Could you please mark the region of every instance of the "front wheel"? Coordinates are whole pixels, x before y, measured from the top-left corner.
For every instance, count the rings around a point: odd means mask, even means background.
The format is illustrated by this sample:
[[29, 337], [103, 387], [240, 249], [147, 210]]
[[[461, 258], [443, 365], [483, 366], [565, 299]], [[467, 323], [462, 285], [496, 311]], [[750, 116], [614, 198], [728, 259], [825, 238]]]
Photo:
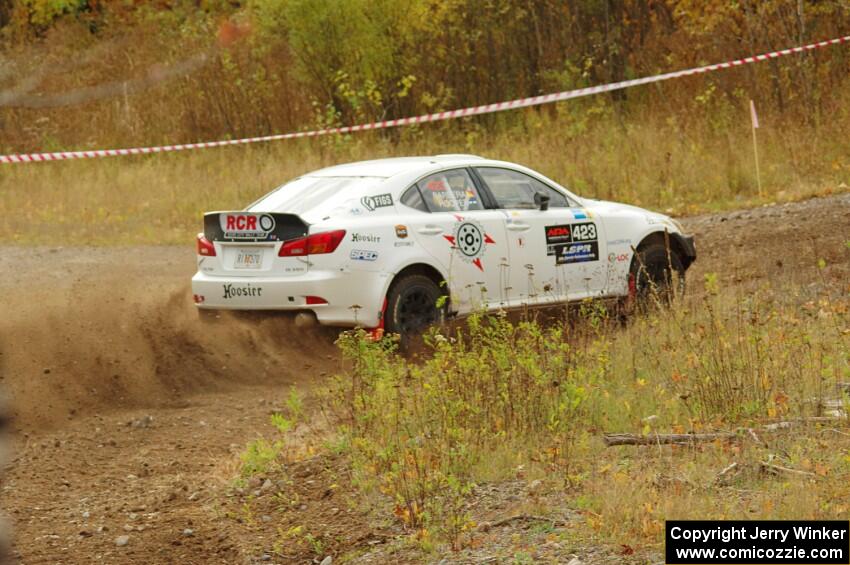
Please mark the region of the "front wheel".
[[630, 273], [630, 295], [636, 302], [638, 307], [644, 307], [654, 303], [669, 305], [675, 296], [683, 294], [685, 289], [685, 269], [680, 258], [676, 252], [660, 243], [653, 243], [638, 251], [633, 261]]
[[387, 307], [385, 315], [385, 331], [398, 334], [405, 340], [420, 334], [430, 325], [441, 323], [445, 317], [445, 310], [444, 305], [438, 303], [443, 295], [437, 284], [428, 277], [421, 275], [409, 275], [393, 283], [387, 297]]

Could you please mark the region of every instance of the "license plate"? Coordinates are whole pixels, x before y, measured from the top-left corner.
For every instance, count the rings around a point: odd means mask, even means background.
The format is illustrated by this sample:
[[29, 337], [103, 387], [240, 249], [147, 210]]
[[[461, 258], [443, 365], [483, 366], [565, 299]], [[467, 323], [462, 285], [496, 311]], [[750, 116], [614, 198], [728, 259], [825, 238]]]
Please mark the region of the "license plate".
[[239, 269], [260, 269], [262, 266], [263, 253], [261, 250], [251, 249], [241, 249], [237, 251], [234, 268]]

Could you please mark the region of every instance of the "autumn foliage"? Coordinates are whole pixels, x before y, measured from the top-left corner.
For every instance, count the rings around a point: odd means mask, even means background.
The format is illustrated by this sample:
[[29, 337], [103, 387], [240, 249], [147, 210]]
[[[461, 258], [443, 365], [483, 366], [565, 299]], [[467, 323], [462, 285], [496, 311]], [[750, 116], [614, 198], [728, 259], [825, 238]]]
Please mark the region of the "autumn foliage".
[[[679, 0], [570, 1], [466, 0], [263, 0], [223, 1], [14, 0], [0, 3], [3, 60], [0, 149], [25, 151], [89, 146], [106, 143], [131, 145], [246, 136], [406, 116], [626, 79], [749, 55], [850, 33], [847, 5], [838, 0], [739, 2]], [[698, 78], [611, 94], [609, 100], [619, 112], [644, 119], [651, 114], [675, 115], [683, 120], [708, 118], [723, 130], [746, 98], [754, 98], [786, 120], [816, 124], [833, 116], [841, 104], [840, 88], [846, 87], [850, 51], [841, 47]], [[522, 113], [476, 118], [488, 128], [522, 122]], [[557, 113], [552, 107], [530, 112]]]

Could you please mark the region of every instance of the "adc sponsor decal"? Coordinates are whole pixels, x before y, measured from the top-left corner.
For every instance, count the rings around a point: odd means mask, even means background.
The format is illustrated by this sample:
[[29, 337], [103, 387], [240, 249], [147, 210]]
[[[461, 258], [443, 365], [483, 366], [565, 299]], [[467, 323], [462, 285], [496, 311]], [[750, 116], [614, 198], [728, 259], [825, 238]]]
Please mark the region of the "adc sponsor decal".
[[556, 225], [545, 227], [547, 255], [555, 257], [556, 264], [565, 264], [590, 261], [597, 261], [599, 257], [598, 235], [595, 223], [590, 222]]

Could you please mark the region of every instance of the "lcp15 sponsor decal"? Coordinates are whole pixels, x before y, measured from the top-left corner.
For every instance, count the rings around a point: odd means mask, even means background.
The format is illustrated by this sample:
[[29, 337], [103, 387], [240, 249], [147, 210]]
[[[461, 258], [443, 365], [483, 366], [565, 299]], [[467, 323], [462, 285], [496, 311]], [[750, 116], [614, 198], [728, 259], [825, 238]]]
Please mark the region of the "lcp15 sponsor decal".
[[545, 226], [546, 235], [547, 255], [554, 256], [556, 264], [565, 264], [599, 260], [598, 232], [595, 223], [591, 222]]

